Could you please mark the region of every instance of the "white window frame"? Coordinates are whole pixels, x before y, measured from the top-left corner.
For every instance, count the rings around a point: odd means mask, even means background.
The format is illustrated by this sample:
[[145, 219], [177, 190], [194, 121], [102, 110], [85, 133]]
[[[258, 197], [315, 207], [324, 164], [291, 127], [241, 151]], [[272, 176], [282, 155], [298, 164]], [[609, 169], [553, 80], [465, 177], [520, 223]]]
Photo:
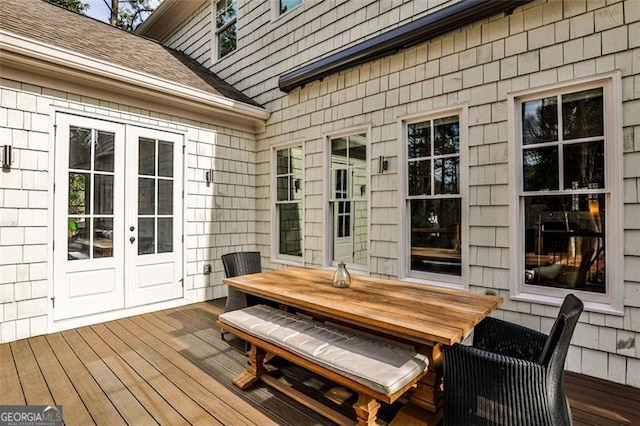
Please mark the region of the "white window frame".
[[[560, 305], [566, 294], [574, 293], [585, 303], [585, 310], [616, 315], [623, 315], [623, 294], [624, 290], [623, 259], [623, 169], [622, 92], [621, 71], [613, 72], [516, 92], [508, 95], [509, 138], [510, 152], [509, 158], [510, 188], [510, 283], [510, 298], [514, 300], [553, 305]], [[524, 204], [522, 174], [521, 103], [530, 100], [567, 93], [571, 93], [603, 87], [604, 114], [605, 184], [604, 191], [607, 209], [605, 221], [606, 293], [602, 294], [574, 289], [566, 289], [529, 285], [524, 282], [525, 273], [522, 258], [524, 254], [524, 237], [522, 232], [524, 225]]]
[[[271, 149], [271, 246], [271, 262], [274, 263], [295, 266], [304, 266], [305, 241], [304, 233], [305, 223], [305, 147], [304, 140], [296, 140], [286, 143], [273, 145]], [[277, 152], [284, 149], [300, 147], [302, 151], [302, 171], [301, 184], [302, 198], [300, 202], [302, 212], [301, 223], [302, 229], [301, 233], [302, 237], [301, 242], [301, 256], [293, 256], [279, 253], [279, 239], [280, 233], [279, 224], [278, 207], [279, 203], [277, 197]]]
[[365, 264], [361, 264], [347, 263], [347, 268], [351, 271], [363, 275], [369, 275], [370, 271], [371, 225], [371, 169], [370, 165], [371, 161], [371, 124], [364, 126], [357, 126], [332, 132], [328, 132], [323, 134], [325, 141], [325, 157], [323, 174], [324, 178], [323, 205], [325, 222], [324, 243], [324, 250], [325, 256], [324, 267], [337, 267], [338, 262], [334, 260], [332, 255], [333, 249], [333, 237], [334, 233], [332, 209], [328, 207], [333, 193], [331, 174], [332, 169], [331, 148], [331, 140], [338, 138], [362, 134], [366, 136], [366, 187], [364, 199], [367, 203], [367, 260]]
[[305, 0], [302, 0], [300, 4], [297, 5], [293, 8], [283, 13], [280, 12], [280, 0], [270, 0], [271, 8], [271, 14], [272, 22], [284, 16], [289, 16], [294, 11], [301, 10], [301, 7], [305, 4]]
[[[410, 282], [452, 288], [468, 288], [469, 278], [469, 184], [468, 177], [469, 173], [468, 156], [469, 147], [468, 140], [468, 108], [466, 104], [460, 104], [424, 112], [406, 115], [398, 117], [398, 139], [399, 143], [398, 154], [399, 170], [403, 170], [398, 175], [399, 208], [398, 271], [399, 279]], [[461, 276], [411, 270], [411, 252], [410, 247], [411, 239], [409, 198], [408, 191], [408, 169], [406, 165], [408, 161], [407, 146], [408, 125], [428, 120], [433, 120], [458, 114], [459, 120], [459, 137], [460, 149], [459, 153], [460, 165], [460, 183], [461, 213], [460, 237], [461, 241]]]
[[[238, 42], [237, 33], [238, 29], [237, 25], [238, 19], [238, 15], [240, 12], [239, 7], [239, 3], [237, 13], [235, 17], [220, 28], [217, 28], [217, 3], [222, 0], [212, 0], [211, 5], [212, 27], [213, 35], [212, 39], [213, 44], [212, 49], [212, 53], [213, 63], [214, 63], [224, 58], [229, 56], [230, 54], [238, 49], [237, 42]], [[236, 25], [236, 48], [223, 57], [220, 57], [219, 50], [219, 34], [228, 28], [233, 25]], [[237, 4], [241, 0], [235, 0]]]

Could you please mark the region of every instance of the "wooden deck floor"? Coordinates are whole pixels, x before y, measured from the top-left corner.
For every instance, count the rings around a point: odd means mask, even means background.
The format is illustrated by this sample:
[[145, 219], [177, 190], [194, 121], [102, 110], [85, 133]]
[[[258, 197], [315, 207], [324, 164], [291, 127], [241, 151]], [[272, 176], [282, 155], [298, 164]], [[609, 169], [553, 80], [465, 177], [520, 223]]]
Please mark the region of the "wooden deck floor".
[[[277, 424], [294, 426], [329, 424], [325, 419], [276, 391], [259, 384], [244, 393], [231, 384], [232, 379], [246, 367], [246, 359], [241, 350], [244, 345], [222, 341], [214, 322], [222, 306], [221, 301], [212, 301], [33, 338], [0, 345], [0, 405], [62, 405], [65, 424], [128, 424], [143, 425], [147, 424], [266, 425]], [[640, 424], [640, 390], [574, 374], [567, 374], [567, 390], [577, 425], [625, 425]], [[331, 385], [293, 369], [281, 378], [296, 386], [304, 386], [312, 398], [335, 398], [336, 392], [328, 392]], [[395, 407], [389, 407], [381, 412], [382, 421], [392, 415]], [[350, 414], [348, 398], [343, 405], [345, 413]]]

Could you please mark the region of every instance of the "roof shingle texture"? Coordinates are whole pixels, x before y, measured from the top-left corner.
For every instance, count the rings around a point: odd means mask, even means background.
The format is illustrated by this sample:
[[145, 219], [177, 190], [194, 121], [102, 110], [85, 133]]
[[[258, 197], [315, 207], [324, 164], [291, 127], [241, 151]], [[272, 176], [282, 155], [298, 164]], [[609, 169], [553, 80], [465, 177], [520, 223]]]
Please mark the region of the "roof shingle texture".
[[48, 3], [42, 0], [0, 0], [0, 28], [12, 33], [141, 72], [209, 93], [219, 95], [254, 106], [260, 105], [185, 54], [148, 39], [111, 26], [102, 22]]

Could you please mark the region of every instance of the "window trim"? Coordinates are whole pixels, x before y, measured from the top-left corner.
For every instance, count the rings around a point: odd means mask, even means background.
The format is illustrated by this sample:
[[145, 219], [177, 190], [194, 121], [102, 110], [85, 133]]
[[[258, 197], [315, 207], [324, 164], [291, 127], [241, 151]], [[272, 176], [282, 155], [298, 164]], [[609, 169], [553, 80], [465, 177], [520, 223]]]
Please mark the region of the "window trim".
[[[239, 5], [238, 6], [238, 10], [235, 17], [220, 28], [217, 28], [217, 3], [222, 0], [211, 0], [211, 17], [212, 15], [211, 23], [213, 35], [212, 40], [212, 50], [211, 59], [212, 65], [223, 59], [227, 57], [232, 53], [238, 50], [237, 42], [238, 42], [237, 34], [237, 30], [238, 16], [240, 12]], [[219, 55], [218, 42], [219, 34], [231, 26], [232, 25], [236, 25], [236, 48], [230, 52], [226, 55], [221, 57]], [[237, 3], [240, 0], [236, 0]]]
[[[469, 219], [469, 147], [468, 106], [464, 104], [459, 104], [422, 112], [405, 115], [398, 117], [398, 138], [399, 143], [398, 156], [399, 170], [403, 170], [399, 175], [398, 195], [399, 217], [398, 224], [399, 228], [398, 249], [398, 276], [402, 281], [457, 289], [469, 287], [470, 266]], [[460, 230], [462, 243], [461, 248], [461, 275], [457, 276], [419, 271], [412, 271], [410, 264], [410, 251], [409, 247], [411, 239], [409, 226], [410, 222], [410, 212], [408, 207], [410, 200], [408, 193], [408, 168], [404, 165], [408, 163], [407, 146], [407, 139], [408, 125], [427, 120], [431, 120], [452, 115], [458, 115], [459, 119], [460, 157], [460, 176], [461, 222]]]
[[[618, 315], [623, 315], [624, 278], [623, 271], [623, 246], [621, 242], [624, 236], [623, 205], [623, 168], [622, 75], [620, 70], [524, 90], [508, 94], [508, 117], [510, 196], [509, 215], [510, 219], [509, 240], [511, 244], [510, 251], [510, 299], [520, 301], [559, 306], [567, 293], [574, 293], [583, 300], [587, 311]], [[605, 166], [605, 191], [607, 210], [605, 229], [606, 265], [613, 265], [606, 269], [607, 292], [602, 294], [578, 290], [533, 286], [524, 283], [524, 266], [520, 261], [524, 244], [523, 228], [524, 222], [522, 179], [522, 168], [521, 113], [520, 106], [522, 102], [547, 96], [576, 92], [598, 87], [603, 87], [604, 114]]]
[[[304, 266], [305, 242], [304, 234], [305, 224], [305, 177], [305, 144], [304, 138], [271, 146], [271, 154], [270, 158], [271, 164], [270, 190], [271, 194], [271, 239], [270, 259], [272, 263], [295, 266]], [[279, 253], [279, 224], [277, 210], [278, 201], [277, 200], [277, 152], [283, 149], [292, 148], [295, 147], [300, 147], [302, 151], [302, 198], [300, 202], [302, 209], [302, 221], [301, 256], [284, 255]]]
[[342, 137], [350, 136], [358, 134], [364, 134], [366, 138], [366, 186], [365, 197], [367, 204], [367, 260], [365, 265], [361, 264], [347, 263], [347, 268], [353, 272], [364, 275], [369, 275], [371, 263], [371, 214], [372, 210], [371, 203], [371, 134], [372, 125], [368, 124], [330, 132], [323, 133], [324, 142], [324, 155], [323, 176], [324, 180], [323, 201], [324, 233], [323, 240], [324, 258], [323, 267], [328, 268], [337, 267], [337, 262], [332, 258], [333, 228], [333, 219], [329, 205], [331, 198], [332, 191], [331, 168], [331, 140]]

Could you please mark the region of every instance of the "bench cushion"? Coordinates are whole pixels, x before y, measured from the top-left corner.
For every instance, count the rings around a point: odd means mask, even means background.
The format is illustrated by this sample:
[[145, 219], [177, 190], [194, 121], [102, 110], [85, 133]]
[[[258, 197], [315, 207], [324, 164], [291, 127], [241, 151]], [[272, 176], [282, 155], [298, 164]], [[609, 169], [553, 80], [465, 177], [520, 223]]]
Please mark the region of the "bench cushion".
[[380, 393], [390, 395], [401, 389], [426, 369], [428, 365], [427, 357], [414, 351], [406, 346], [385, 341], [340, 327], [315, 321], [263, 305], [256, 305], [243, 309], [224, 313], [219, 316], [220, 321], [296, 354], [312, 362], [346, 377]]

